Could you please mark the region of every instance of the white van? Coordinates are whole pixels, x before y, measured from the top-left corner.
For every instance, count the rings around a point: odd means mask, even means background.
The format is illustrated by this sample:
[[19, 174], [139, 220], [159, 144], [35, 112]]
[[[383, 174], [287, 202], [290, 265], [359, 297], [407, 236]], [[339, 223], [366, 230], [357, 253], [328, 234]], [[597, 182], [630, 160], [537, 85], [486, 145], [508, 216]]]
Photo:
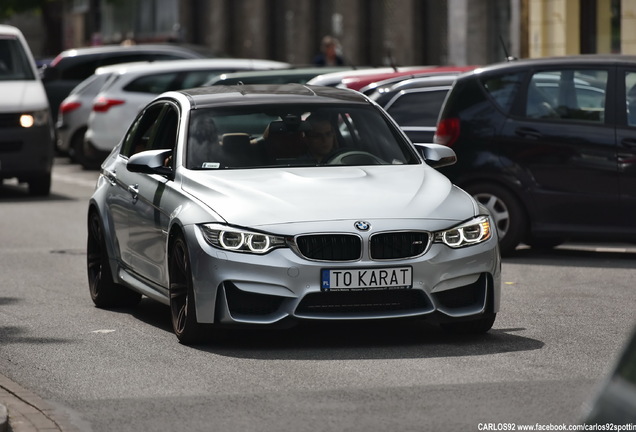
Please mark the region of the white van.
[[0, 181], [9, 178], [17, 178], [19, 182], [27, 182], [30, 195], [49, 195], [51, 186], [51, 175], [54, 153], [55, 132], [45, 91], [37, 70], [33, 56], [23, 35], [17, 28], [6, 25], [0, 25], [0, 96], [0, 159]]

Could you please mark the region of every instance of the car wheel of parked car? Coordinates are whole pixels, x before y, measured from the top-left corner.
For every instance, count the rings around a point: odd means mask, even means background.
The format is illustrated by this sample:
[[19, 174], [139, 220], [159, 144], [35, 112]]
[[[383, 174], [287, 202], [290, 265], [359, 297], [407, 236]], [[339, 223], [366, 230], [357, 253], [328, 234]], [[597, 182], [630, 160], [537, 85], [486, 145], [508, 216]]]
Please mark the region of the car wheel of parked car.
[[488, 332], [492, 327], [496, 318], [496, 313], [489, 312], [491, 313], [485, 313], [481, 318], [474, 320], [451, 322], [441, 323], [440, 325], [442, 329], [448, 332], [460, 334], [480, 334]]
[[135, 306], [141, 301], [141, 294], [130, 290], [123, 286], [116, 284], [113, 280], [101, 222], [97, 213], [93, 212], [89, 215], [88, 229], [87, 252], [87, 269], [90, 293], [93, 301], [96, 306], [100, 308]]
[[499, 239], [500, 251], [502, 255], [510, 254], [524, 238], [527, 228], [526, 216], [517, 198], [510, 192], [506, 189], [495, 184], [489, 183], [479, 183], [467, 186], [464, 189], [469, 193], [480, 203], [488, 209], [494, 221], [497, 228]]
[[76, 132], [71, 140], [70, 149], [69, 155], [72, 162], [82, 165], [86, 164], [84, 153], [84, 136], [87, 129], [85, 126]]
[[51, 184], [51, 173], [31, 177], [28, 181], [29, 194], [33, 196], [45, 196], [50, 194]]
[[174, 332], [181, 343], [187, 345], [201, 342], [203, 338], [203, 326], [197, 322], [193, 287], [189, 256], [186, 242], [181, 235], [177, 235], [174, 240], [170, 249], [169, 264], [169, 287], [170, 306], [172, 322]]

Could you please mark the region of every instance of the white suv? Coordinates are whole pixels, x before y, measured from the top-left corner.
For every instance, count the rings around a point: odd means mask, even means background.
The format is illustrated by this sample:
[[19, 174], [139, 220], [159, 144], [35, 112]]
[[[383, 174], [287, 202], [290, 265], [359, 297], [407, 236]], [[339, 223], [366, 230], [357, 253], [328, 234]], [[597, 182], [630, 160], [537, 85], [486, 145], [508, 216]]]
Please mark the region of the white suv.
[[16, 178], [21, 182], [28, 183], [30, 195], [49, 195], [51, 186], [51, 174], [53, 162], [55, 135], [46, 94], [38, 73], [33, 56], [25, 39], [19, 29], [6, 25], [0, 25], [0, 109], [0, 182], [7, 178]]
[[158, 95], [166, 91], [190, 88], [201, 86], [215, 76], [230, 72], [250, 70], [262, 70], [291, 68], [290, 64], [276, 61], [256, 59], [231, 59], [215, 58], [205, 59], [179, 60], [122, 64], [120, 68], [111, 75], [94, 100], [92, 111], [89, 116], [83, 147], [84, 158], [82, 162], [85, 168], [97, 168], [123, 136], [130, 123], [141, 109]]

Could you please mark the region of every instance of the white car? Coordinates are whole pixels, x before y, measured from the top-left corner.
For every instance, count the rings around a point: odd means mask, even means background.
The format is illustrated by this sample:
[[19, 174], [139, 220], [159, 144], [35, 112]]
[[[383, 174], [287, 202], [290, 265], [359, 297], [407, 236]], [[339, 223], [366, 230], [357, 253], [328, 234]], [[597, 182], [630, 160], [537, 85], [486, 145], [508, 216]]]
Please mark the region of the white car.
[[201, 86], [212, 78], [223, 73], [251, 70], [285, 69], [291, 67], [289, 63], [259, 59], [247, 59], [215, 58], [204, 59], [178, 60], [122, 64], [119, 69], [111, 76], [95, 99], [88, 121], [88, 126], [84, 137], [83, 150], [84, 159], [82, 163], [85, 168], [96, 168], [117, 144], [131, 122], [140, 110], [157, 95], [166, 91], [177, 90]]
[[93, 101], [108, 79], [114, 73], [121, 68], [121, 65], [117, 65], [100, 67], [97, 71], [75, 87], [67, 97], [63, 100], [58, 109], [58, 115], [56, 124], [57, 136], [57, 150], [64, 154], [68, 154], [72, 161], [83, 164], [84, 158], [83, 147], [84, 137], [87, 127], [88, 121], [93, 105]]

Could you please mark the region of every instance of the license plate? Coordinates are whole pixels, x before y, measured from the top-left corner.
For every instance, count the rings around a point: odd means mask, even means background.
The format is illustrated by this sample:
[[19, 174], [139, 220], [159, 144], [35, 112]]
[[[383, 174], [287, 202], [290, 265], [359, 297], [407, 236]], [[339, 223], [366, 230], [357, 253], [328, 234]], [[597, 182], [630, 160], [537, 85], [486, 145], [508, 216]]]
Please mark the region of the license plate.
[[322, 269], [322, 279], [321, 290], [326, 291], [370, 290], [391, 289], [408, 289], [412, 288], [412, 267], [408, 267], [353, 269]]

